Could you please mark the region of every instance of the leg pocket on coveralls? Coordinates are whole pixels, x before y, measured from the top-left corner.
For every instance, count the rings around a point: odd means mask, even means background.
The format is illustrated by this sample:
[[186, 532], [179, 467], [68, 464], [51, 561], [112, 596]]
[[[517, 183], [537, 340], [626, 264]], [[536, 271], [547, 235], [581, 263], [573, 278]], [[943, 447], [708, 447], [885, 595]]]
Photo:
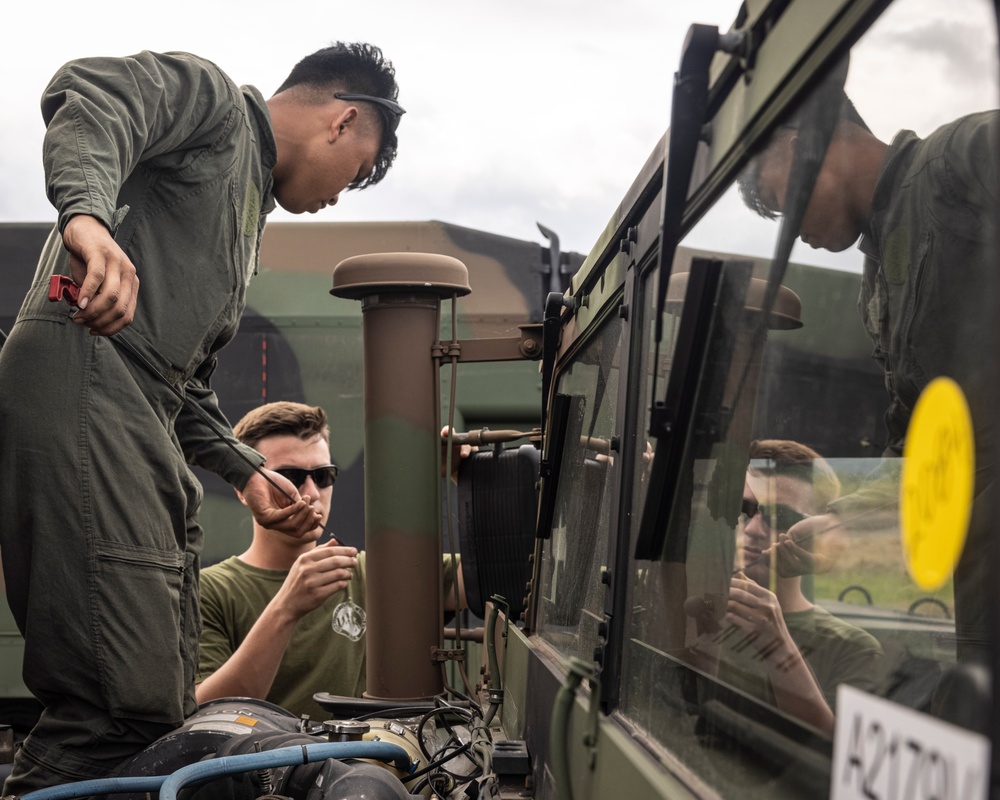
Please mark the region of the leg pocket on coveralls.
[[111, 716], [177, 724], [183, 717], [185, 672], [182, 655], [182, 591], [184, 584], [185, 553], [178, 551], [169, 551], [111, 542], [96, 543], [96, 567], [93, 587], [95, 636], [101, 682]]

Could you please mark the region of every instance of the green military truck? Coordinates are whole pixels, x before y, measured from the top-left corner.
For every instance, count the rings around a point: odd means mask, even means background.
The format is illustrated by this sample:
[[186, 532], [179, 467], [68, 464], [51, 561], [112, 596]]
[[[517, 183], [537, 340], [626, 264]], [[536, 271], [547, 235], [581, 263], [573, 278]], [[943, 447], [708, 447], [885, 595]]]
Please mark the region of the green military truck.
[[[584, 256], [560, 250], [558, 235], [541, 225], [538, 243], [434, 221], [386, 223], [270, 223], [262, 242], [260, 269], [248, 291], [248, 304], [238, 335], [221, 354], [213, 383], [223, 411], [233, 423], [254, 407], [272, 400], [289, 400], [321, 405], [329, 414], [332, 456], [340, 469], [328, 528], [345, 544], [364, 546], [362, 358], [361, 311], [357, 303], [330, 296], [332, 268], [341, 260], [361, 253], [431, 251], [459, 257], [468, 267], [476, 295], [459, 309], [458, 328], [463, 337], [501, 338], [518, 335], [518, 326], [540, 323], [545, 294], [554, 289], [563, 290]], [[542, 404], [538, 363], [523, 361], [469, 366], [478, 380], [464, 384], [457, 398], [456, 426], [530, 429], [537, 425]], [[5, 290], [0, 298], [0, 331], [10, 331], [51, 225], [46, 223], [0, 223], [0, 262], [3, 266]], [[250, 520], [230, 487], [211, 473], [197, 471], [206, 491], [201, 517], [206, 536], [202, 565], [212, 564], [248, 547], [252, 534]], [[38, 710], [21, 680], [22, 640], [4, 602], [0, 606], [0, 722], [13, 723], [22, 732]]]
[[[134, 791], [221, 796], [523, 798], [999, 798], [997, 673], [1000, 668], [1000, 584], [991, 574], [999, 558], [995, 412], [1000, 403], [997, 269], [1000, 247], [996, 125], [998, 66], [996, 3], [960, 0], [944, 5], [912, 0], [746, 0], [729, 30], [692, 25], [673, 84], [671, 122], [581, 265], [552, 247], [485, 237], [508, 253], [482, 278], [476, 234], [431, 222], [373, 235], [371, 246], [339, 250], [324, 225], [282, 227], [254, 285], [247, 331], [218, 380], [227, 413], [279, 395], [323, 403], [332, 414], [334, 458], [357, 472], [351, 501], [370, 511], [350, 536], [365, 536], [372, 606], [392, 609], [369, 617], [367, 696], [321, 698], [331, 717], [320, 724], [246, 698], [209, 703], [175, 733], [141, 753], [120, 778], [79, 793]], [[443, 630], [435, 576], [413, 583], [405, 559], [458, 539], [471, 609]], [[460, 465], [455, 514], [440, 514], [438, 426], [448, 423], [479, 450]], [[205, 529], [232, 529], [218, 493], [208, 486]], [[957, 148], [953, 122], [969, 118], [993, 133]], [[930, 174], [936, 177], [900, 224], [890, 213]], [[339, 483], [333, 518], [348, 520], [348, 496]], [[512, 311], [501, 310], [495, 287], [514, 286]], [[363, 375], [395, 376], [363, 393]], [[406, 425], [386, 425], [387, 410], [409, 418]], [[405, 392], [425, 385], [434, 402]], [[854, 238], [827, 236], [842, 224]]]

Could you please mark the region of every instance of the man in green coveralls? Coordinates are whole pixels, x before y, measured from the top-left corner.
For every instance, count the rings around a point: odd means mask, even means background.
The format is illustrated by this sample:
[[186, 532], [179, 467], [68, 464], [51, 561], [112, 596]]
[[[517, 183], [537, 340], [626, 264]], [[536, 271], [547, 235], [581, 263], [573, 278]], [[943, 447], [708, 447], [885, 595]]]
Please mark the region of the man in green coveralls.
[[[329, 516], [336, 468], [331, 461], [326, 413], [320, 408], [292, 402], [273, 402], [250, 411], [233, 429], [239, 441], [265, 455], [267, 463], [310, 496], [321, 519], [314, 530], [295, 540], [255, 520], [252, 541], [247, 551], [203, 570], [201, 588], [203, 627], [196, 694], [199, 702], [230, 696], [263, 698], [299, 715], [308, 714], [314, 720], [325, 719], [324, 710], [312, 699], [316, 692], [359, 698], [365, 690], [366, 667], [365, 552], [338, 544], [335, 538], [318, 545]], [[445, 610], [455, 610], [454, 571], [447, 557], [444, 572]], [[459, 569], [460, 606], [464, 603]]]
[[[958, 655], [963, 662], [987, 659], [988, 630], [983, 593], [993, 579], [991, 562], [982, 557], [992, 526], [996, 436], [996, 415], [990, 360], [983, 358], [983, 325], [997, 314], [997, 227], [1000, 222], [1000, 110], [972, 113], [942, 125], [925, 137], [904, 129], [884, 143], [869, 129], [842, 91], [836, 98], [838, 117], [802, 221], [798, 237], [811, 247], [840, 252], [856, 243], [865, 257], [858, 307], [884, 375], [889, 404], [884, 416], [887, 438], [883, 461], [859, 489], [788, 532], [774, 547], [780, 572], [790, 575], [825, 570], [824, 541], [841, 541], [850, 531], [863, 532], [879, 514], [895, 511], [899, 493], [899, 469], [912, 409], [926, 386], [937, 376], [950, 376], [960, 385], [971, 413], [975, 437], [975, 499], [964, 552], [955, 572]], [[739, 180], [744, 203], [764, 217], [775, 218], [784, 212], [796, 149], [803, 133], [803, 121], [794, 115], [771, 138]], [[814, 543], [817, 552], [809, 552], [796, 543], [803, 538]]]
[[[196, 709], [194, 686], [200, 626], [198, 584], [202, 532], [196, 517], [203, 492], [188, 463], [216, 472], [241, 492], [258, 521], [293, 538], [307, 535], [321, 520], [313, 499], [276, 472], [257, 473], [265, 457], [236, 441], [209, 385], [218, 352], [236, 334], [249, 281], [255, 273], [264, 220], [277, 203], [292, 213], [313, 212], [337, 202], [342, 191], [374, 184], [384, 176], [396, 155], [397, 91], [393, 66], [372, 45], [339, 43], [304, 58], [268, 101], [254, 86], [238, 86], [214, 64], [190, 54], [142, 52], [126, 58], [87, 58], [68, 63], [57, 72], [42, 96], [47, 193], [59, 219], [41, 255], [36, 276], [0, 357], [0, 538], [8, 602], [25, 641], [24, 680], [45, 710], [17, 753], [4, 793], [16, 794], [71, 781], [104, 777], [145, 745], [173, 729]], [[50, 275], [70, 275], [81, 287], [76, 309], [47, 300]], [[57, 496], [40, 488], [55, 479], [62, 490]]]

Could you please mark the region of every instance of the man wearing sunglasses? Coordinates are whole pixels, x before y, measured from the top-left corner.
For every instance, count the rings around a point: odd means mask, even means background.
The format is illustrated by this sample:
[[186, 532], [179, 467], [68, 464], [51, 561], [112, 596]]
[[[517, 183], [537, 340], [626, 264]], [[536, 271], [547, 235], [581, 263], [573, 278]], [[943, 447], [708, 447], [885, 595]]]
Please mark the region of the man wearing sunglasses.
[[[337, 469], [330, 459], [328, 420], [323, 409], [298, 403], [274, 402], [250, 411], [233, 429], [239, 440], [264, 455], [269, 468], [292, 481], [303, 495], [309, 495], [322, 521], [307, 536], [296, 539], [254, 521], [252, 542], [246, 551], [201, 571], [201, 591], [203, 626], [196, 693], [199, 702], [232, 695], [265, 699], [299, 715], [308, 714], [314, 719], [324, 719], [325, 711], [312, 699], [316, 692], [359, 698], [365, 689], [366, 576], [364, 551], [341, 545], [334, 538], [320, 545], [328, 521]], [[444, 563], [445, 609], [455, 610], [454, 569], [449, 556]], [[460, 567], [458, 605], [464, 605]]]
[[[214, 64], [190, 53], [141, 51], [130, 56], [81, 58], [61, 66], [42, 93], [44, 186], [58, 216], [17, 319], [0, 354], [0, 473], [24, 479], [0, 484], [0, 537], [8, 602], [25, 641], [24, 680], [45, 709], [19, 750], [3, 792], [17, 795], [69, 781], [104, 777], [148, 743], [178, 727], [197, 708], [193, 686], [198, 656], [197, 574], [202, 532], [197, 519], [202, 489], [188, 464], [210, 470], [241, 491], [256, 518], [292, 537], [311, 531], [318, 524], [305, 497], [327, 479], [317, 472], [301, 496], [283, 477], [258, 472], [261, 456], [236, 442], [209, 383], [218, 352], [237, 333], [267, 216], [278, 205], [293, 213], [314, 212], [336, 203], [343, 191], [374, 185], [385, 176], [396, 154], [396, 127], [401, 114], [394, 68], [377, 47], [364, 43], [336, 43], [303, 58], [269, 99], [253, 86], [240, 86]], [[55, 502], [40, 486], [56, 464], [73, 492], [67, 502]], [[80, 289], [72, 304], [49, 301], [50, 278], [71, 277]]]
[[772, 566], [771, 551], [775, 541], [793, 525], [823, 511], [839, 494], [841, 483], [827, 462], [810, 448], [796, 442], [777, 440], [752, 441], [742, 504], [743, 512], [737, 543], [736, 568], [731, 581], [724, 630], [719, 633], [726, 641], [720, 676], [775, 704], [778, 708], [833, 736], [836, 686], [843, 682], [870, 691], [876, 689], [883, 652], [875, 637], [838, 618], [808, 600], [802, 589], [801, 576], [781, 577]]

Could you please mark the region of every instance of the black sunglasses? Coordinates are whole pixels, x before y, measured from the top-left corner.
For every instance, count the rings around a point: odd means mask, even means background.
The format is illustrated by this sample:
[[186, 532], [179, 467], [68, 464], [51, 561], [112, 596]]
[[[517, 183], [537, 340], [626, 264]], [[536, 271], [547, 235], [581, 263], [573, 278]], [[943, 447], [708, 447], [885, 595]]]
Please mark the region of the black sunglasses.
[[278, 468], [272, 470], [289, 480], [299, 490], [310, 476], [318, 488], [323, 489], [330, 487], [334, 484], [338, 474], [337, 465], [329, 464], [308, 469], [288, 467]]
[[339, 92], [334, 94], [335, 98], [347, 101], [355, 100], [373, 103], [378, 107], [384, 119], [389, 130], [394, 131], [397, 129], [401, 116], [406, 113], [402, 106], [392, 100], [376, 96], [356, 93]]
[[762, 519], [768, 526], [784, 533], [794, 525], [806, 519], [810, 516], [799, 512], [786, 505], [780, 504], [761, 504], [744, 499], [741, 505], [741, 511], [748, 521], [759, 513], [763, 515]]

